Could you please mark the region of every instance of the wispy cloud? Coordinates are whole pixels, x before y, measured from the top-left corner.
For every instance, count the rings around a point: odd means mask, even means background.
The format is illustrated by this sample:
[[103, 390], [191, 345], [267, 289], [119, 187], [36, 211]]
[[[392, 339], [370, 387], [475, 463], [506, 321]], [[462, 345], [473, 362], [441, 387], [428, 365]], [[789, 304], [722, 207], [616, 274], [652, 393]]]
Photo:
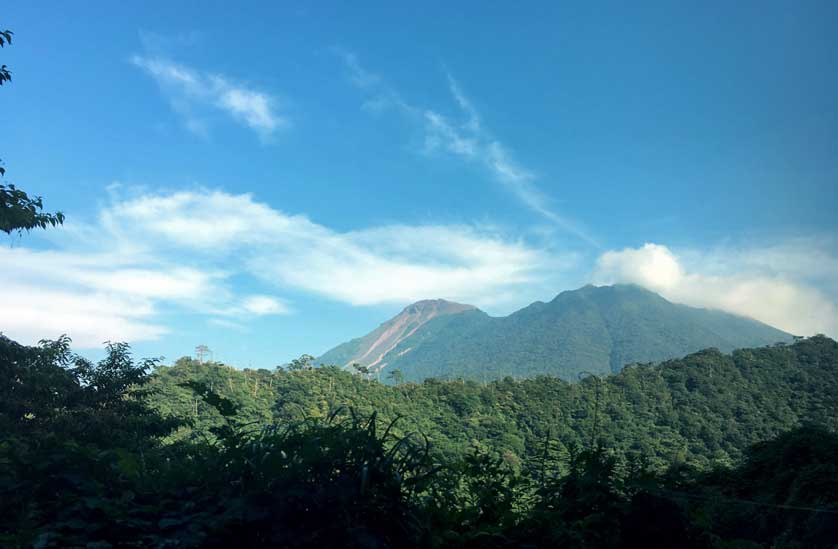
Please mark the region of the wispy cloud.
[[274, 297], [265, 295], [252, 295], [245, 298], [242, 303], [242, 307], [246, 312], [258, 315], [283, 314], [289, 313], [290, 309], [286, 303]]
[[833, 242], [826, 239], [792, 239], [781, 244], [764, 246], [724, 247], [708, 250], [684, 250], [677, 253], [663, 245], [648, 243], [641, 247], [605, 252], [598, 260], [593, 280], [598, 283], [628, 282], [642, 285], [674, 301], [690, 305], [718, 309], [753, 318], [795, 334], [804, 335], [824, 333], [833, 337], [838, 336], [838, 290], [833, 282], [838, 279], [838, 259]]
[[375, 113], [379, 113], [389, 110], [395, 110], [413, 116], [421, 116], [421, 112], [404, 100], [397, 90], [392, 87], [379, 75], [369, 71], [362, 66], [356, 54], [340, 48], [334, 48], [333, 51], [344, 63], [349, 81], [356, 87], [366, 93], [366, 97], [362, 105], [363, 110]]
[[449, 91], [462, 116], [460, 120], [444, 115], [438, 111], [409, 103], [379, 75], [365, 69], [353, 53], [339, 50], [338, 53], [343, 60], [351, 82], [366, 94], [367, 98], [363, 105], [364, 109], [379, 112], [387, 110], [395, 110], [408, 117], [421, 127], [424, 133], [423, 152], [430, 154], [441, 152], [481, 165], [500, 183], [525, 206], [545, 219], [589, 244], [598, 247], [596, 240], [578, 223], [558, 213], [552, 205], [550, 199], [538, 186], [539, 177], [535, 173], [516, 162], [507, 148], [484, 127], [480, 114], [452, 75], [447, 75]]
[[173, 108], [184, 118], [187, 128], [197, 134], [205, 135], [208, 131], [208, 124], [202, 112], [208, 109], [223, 112], [237, 122], [255, 131], [262, 137], [268, 137], [277, 130], [289, 125], [288, 120], [277, 112], [277, 99], [269, 94], [235, 82], [230, 78], [220, 74], [204, 72], [173, 62], [165, 58], [134, 55], [130, 61], [155, 80], [163, 93], [167, 96]]
[[[28, 343], [67, 332], [81, 348], [98, 347], [105, 339], [135, 341], [156, 339], [172, 330], [167, 319], [180, 311], [205, 315], [208, 322], [218, 325], [234, 324], [243, 330], [251, 318], [293, 312], [287, 300], [271, 294], [301, 292], [355, 305], [408, 302], [429, 297], [443, 297], [489, 306], [507, 303], [519, 304], [522, 297], [543, 291], [545, 283], [576, 264], [577, 256], [548, 253], [492, 227], [468, 225], [389, 225], [342, 233], [310, 220], [307, 216], [286, 214], [247, 195], [202, 189], [165, 194], [142, 194], [127, 198], [116, 197], [100, 211], [96, 221], [86, 226], [70, 225], [53, 232], [56, 250], [0, 249], [0, 285], [10, 293], [3, 306], [7, 313], [3, 328], [6, 334]], [[244, 291], [251, 288], [263, 288], [261, 292]]]
[[250, 195], [234, 195], [216, 192], [182, 192], [169, 195], [153, 195], [115, 205], [106, 218], [120, 221], [120, 230], [149, 237], [177, 248], [179, 253], [189, 253], [226, 264], [225, 258], [234, 255], [248, 273], [276, 287], [304, 291], [352, 304], [402, 303], [434, 296], [491, 304], [506, 290], [543, 281], [544, 277], [572, 264], [576, 256], [557, 256], [530, 246], [491, 227], [467, 225], [389, 225], [348, 232], [337, 232], [302, 215], [290, 215], [255, 201]]
[[481, 123], [479, 114], [470, 101], [463, 92], [455, 79], [448, 73], [448, 79], [449, 89], [456, 102], [461, 110], [467, 117], [466, 123], [464, 124], [464, 128], [471, 131], [476, 132], [480, 131], [481, 127]]

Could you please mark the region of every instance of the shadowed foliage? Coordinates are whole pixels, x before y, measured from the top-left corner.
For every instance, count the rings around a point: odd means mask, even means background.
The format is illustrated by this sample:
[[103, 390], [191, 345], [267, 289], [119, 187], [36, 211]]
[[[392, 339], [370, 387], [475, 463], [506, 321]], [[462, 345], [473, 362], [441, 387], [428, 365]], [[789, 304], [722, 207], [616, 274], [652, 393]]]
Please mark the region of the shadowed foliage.
[[[9, 234], [14, 231], [28, 231], [35, 228], [45, 228], [62, 224], [65, 218], [61, 211], [54, 214], [43, 212], [43, 203], [41, 197], [31, 197], [25, 192], [14, 185], [1, 183], [0, 188], [0, 231]], [[11, 44], [13, 32], [9, 30], [0, 31], [0, 48]], [[4, 63], [0, 68], [0, 85], [11, 82], [11, 73]], [[0, 178], [5, 177], [6, 171], [0, 159]]]
[[[183, 359], [173, 367], [159, 366], [156, 360], [134, 361], [126, 344], [108, 344], [104, 360], [94, 363], [73, 355], [66, 338], [29, 348], [0, 336], [0, 545], [11, 547], [124, 546], [189, 547], [833, 547], [838, 532], [838, 440], [834, 428], [836, 414], [818, 390], [834, 391], [837, 343], [821, 336], [783, 347], [746, 350], [730, 357], [709, 351], [655, 367], [630, 368], [604, 381], [597, 392], [592, 378], [576, 385], [541, 377], [536, 383], [503, 381], [485, 387], [452, 381], [390, 387], [334, 368], [246, 371]], [[745, 411], [737, 417], [748, 429], [771, 434], [753, 445], [741, 437], [738, 452], [721, 460], [688, 415], [656, 419], [661, 429], [670, 420], [690, 452], [654, 454], [655, 435], [631, 424], [631, 416], [616, 414], [615, 394], [627, 393], [632, 401], [675, 399], [682, 407], [699, 406], [688, 394], [714, 395], [710, 377], [757, 379], [762, 371], [776, 376], [774, 390], [760, 384], [762, 414], [792, 414], [761, 424]], [[561, 417], [539, 436], [529, 437], [540, 430], [545, 395], [554, 392]], [[589, 414], [602, 413], [596, 432], [590, 417], [579, 418], [577, 439], [558, 427], [584, 411]], [[479, 415], [492, 408], [514, 415], [517, 432]], [[456, 434], [471, 424], [483, 425], [479, 439], [464, 440]], [[722, 416], [709, 415], [703, 425], [729, 429]], [[645, 438], [650, 440], [636, 447], [620, 441]], [[804, 416], [830, 425], [800, 424]], [[626, 380], [644, 373], [632, 390]], [[781, 358], [786, 370], [771, 369]], [[792, 405], [808, 393], [810, 401]]]

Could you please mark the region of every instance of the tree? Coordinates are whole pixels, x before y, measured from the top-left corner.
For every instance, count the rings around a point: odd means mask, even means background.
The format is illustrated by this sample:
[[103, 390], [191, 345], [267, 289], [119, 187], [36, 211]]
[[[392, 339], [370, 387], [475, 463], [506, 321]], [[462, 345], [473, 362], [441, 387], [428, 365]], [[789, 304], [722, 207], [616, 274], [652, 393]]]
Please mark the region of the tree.
[[[0, 68], [0, 85], [2, 85], [6, 82], [11, 82], [11, 74], [6, 65], [4, 63]], [[9, 30], [0, 31], [0, 47], [5, 47], [6, 44], [11, 44], [11, 40], [13, 32]]]
[[369, 376], [370, 372], [369, 368], [360, 364], [356, 363], [353, 363], [352, 366], [355, 371], [359, 374], [365, 377]]
[[[43, 212], [42, 198], [37, 196], [31, 197], [25, 192], [14, 185], [0, 183], [0, 231], [9, 234], [13, 231], [28, 231], [34, 228], [45, 228], [62, 224], [65, 218], [61, 211], [54, 214]], [[6, 65], [1, 65], [0, 70], [0, 85], [11, 81], [11, 74]], [[13, 33], [8, 30], [0, 31], [0, 47], [10, 44]], [[0, 164], [0, 178], [4, 177], [7, 170]]]
[[199, 363], [204, 363], [204, 357], [211, 354], [210, 349], [205, 345], [201, 344], [201, 345], [196, 346], [195, 350], [197, 358]]
[[[42, 212], [43, 206], [41, 197], [29, 197], [27, 193], [11, 185], [0, 184], [0, 231], [9, 234], [14, 231], [28, 231], [34, 228], [45, 228], [62, 224], [65, 218], [61, 211], [54, 214]], [[0, 166], [0, 176], [5, 175], [5, 169]]]
[[402, 383], [404, 379], [404, 376], [400, 369], [396, 369], [391, 371], [388, 375], [388, 379], [392, 381], [397, 385]]
[[298, 358], [292, 360], [290, 364], [288, 364], [287, 369], [291, 371], [311, 370], [313, 368], [312, 364], [315, 359], [312, 355], [304, 354]]

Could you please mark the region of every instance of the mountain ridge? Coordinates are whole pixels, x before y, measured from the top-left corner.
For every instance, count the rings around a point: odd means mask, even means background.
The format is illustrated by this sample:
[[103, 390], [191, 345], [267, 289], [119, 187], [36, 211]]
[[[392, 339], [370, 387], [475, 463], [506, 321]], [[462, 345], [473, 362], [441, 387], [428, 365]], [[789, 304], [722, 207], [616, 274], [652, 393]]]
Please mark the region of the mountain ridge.
[[357, 364], [371, 368], [379, 366], [385, 356], [400, 342], [409, 337], [431, 319], [446, 315], [455, 314], [471, 310], [478, 310], [474, 306], [441, 299], [427, 299], [415, 302], [405, 307], [400, 313], [379, 325], [376, 329], [364, 336], [356, 338], [338, 346], [324, 354], [321, 359], [327, 357], [334, 363], [345, 367], [353, 364]]
[[[616, 372], [629, 363], [658, 361], [680, 357], [711, 346], [725, 352], [739, 348], [791, 341], [791, 335], [755, 320], [711, 309], [702, 309], [670, 302], [656, 293], [635, 285], [620, 284], [611, 286], [587, 286], [559, 293], [549, 302], [537, 301], [506, 316], [492, 317], [475, 307], [441, 300], [426, 300], [409, 305], [399, 314], [365, 336], [340, 345], [322, 355], [319, 362], [344, 366], [356, 362], [380, 373], [384, 369], [399, 369], [407, 380], [418, 381], [431, 377], [485, 380], [507, 376], [526, 377], [548, 374], [573, 380], [582, 372], [604, 374]], [[455, 305], [430, 307], [434, 314], [423, 312], [429, 302]]]

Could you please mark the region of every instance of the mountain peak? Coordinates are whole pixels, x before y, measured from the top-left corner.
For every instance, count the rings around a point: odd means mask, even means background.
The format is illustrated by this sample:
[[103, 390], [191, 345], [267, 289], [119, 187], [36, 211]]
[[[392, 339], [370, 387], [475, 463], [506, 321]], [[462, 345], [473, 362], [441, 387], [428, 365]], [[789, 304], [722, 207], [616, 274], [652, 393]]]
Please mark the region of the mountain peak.
[[491, 317], [470, 306], [439, 299], [425, 300], [413, 303], [369, 334], [341, 345], [320, 358], [327, 363], [347, 365], [356, 362], [374, 370], [399, 369], [407, 379], [417, 381], [430, 377], [466, 377], [474, 379], [489, 379], [512, 375], [532, 377], [549, 373], [574, 381], [581, 370], [603, 374], [619, 371], [625, 364], [666, 360], [711, 347], [724, 351], [790, 340], [790, 335], [755, 321], [718, 311], [695, 308], [669, 302], [663, 297], [638, 285], [620, 284], [611, 286], [586, 286], [560, 293], [549, 303], [534, 303], [505, 317]]
[[415, 333], [429, 321], [440, 316], [452, 315], [469, 311], [477, 311], [476, 307], [440, 299], [428, 299], [418, 301], [407, 306], [397, 315], [381, 324], [377, 329], [362, 337], [342, 345], [326, 353], [321, 360], [345, 366], [355, 363], [379, 370], [387, 364], [383, 359], [401, 343]]
[[427, 299], [418, 301], [404, 308], [401, 314], [433, 313], [440, 314], [451, 314], [477, 308], [471, 305], [458, 303], [442, 299]]
[[572, 297], [615, 296], [624, 296], [628, 295], [643, 296], [660, 299], [663, 299], [660, 295], [642, 286], [632, 283], [618, 283], [611, 285], [599, 285], [587, 284], [576, 289], [561, 291], [553, 300], [554, 302], [560, 299], [566, 299]]

